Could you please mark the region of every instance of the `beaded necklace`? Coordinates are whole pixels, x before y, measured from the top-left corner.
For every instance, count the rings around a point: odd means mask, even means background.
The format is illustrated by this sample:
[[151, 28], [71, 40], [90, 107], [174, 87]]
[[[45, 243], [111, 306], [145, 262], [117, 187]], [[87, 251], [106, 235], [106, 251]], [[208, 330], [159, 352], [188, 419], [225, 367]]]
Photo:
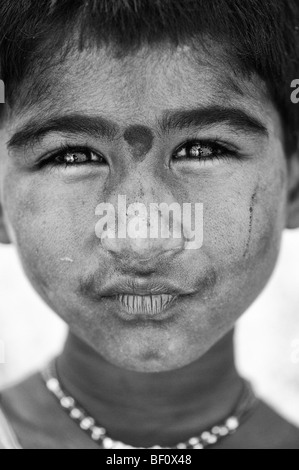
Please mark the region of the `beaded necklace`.
[[[54, 359], [42, 373], [43, 378], [47, 388], [55, 397], [58, 401], [60, 405], [69, 416], [92, 440], [98, 444], [101, 449], [140, 449], [114, 440], [108, 436], [106, 429], [98, 424], [84, 409], [62, 386], [58, 377], [56, 366], [56, 362]], [[252, 411], [257, 403], [257, 399], [249, 383], [244, 380], [244, 387], [236, 408], [232, 415], [227, 418], [221, 424], [213, 426], [211, 429], [203, 432], [198, 436], [190, 438], [188, 441], [180, 443], [173, 447], [162, 447], [158, 445], [148, 448], [140, 448], [143, 449], [204, 449], [213, 446], [223, 439], [236, 432], [240, 426]]]

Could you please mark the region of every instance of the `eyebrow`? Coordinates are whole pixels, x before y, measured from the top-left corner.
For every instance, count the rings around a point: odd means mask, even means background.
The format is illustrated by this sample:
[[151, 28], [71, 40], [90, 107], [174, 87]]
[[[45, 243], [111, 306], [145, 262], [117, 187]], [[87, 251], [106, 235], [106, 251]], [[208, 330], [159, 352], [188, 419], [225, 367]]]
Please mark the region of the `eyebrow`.
[[[13, 149], [18, 149], [37, 142], [48, 134], [56, 132], [62, 133], [81, 134], [95, 138], [103, 138], [112, 142], [120, 132], [120, 126], [113, 122], [100, 116], [93, 116], [81, 114], [71, 114], [67, 115], [48, 119], [44, 121], [33, 119], [27, 123], [13, 135], [7, 144], [8, 148]], [[182, 110], [166, 111], [158, 122], [158, 127], [164, 133], [177, 130], [181, 130], [195, 128], [204, 128], [226, 123], [229, 127], [247, 133], [258, 134], [268, 138], [269, 134], [266, 127], [259, 119], [240, 109], [220, 106], [211, 106], [209, 107], [187, 110]]]
[[166, 112], [160, 124], [162, 132], [168, 132], [172, 130], [182, 130], [186, 128], [196, 127], [203, 128], [221, 124], [225, 124], [234, 129], [246, 133], [260, 134], [265, 137], [270, 137], [266, 126], [262, 122], [262, 121], [249, 113], [237, 108], [233, 108], [220, 106], [210, 106], [210, 107], [191, 110], [186, 110], [170, 111]]
[[7, 144], [8, 148], [15, 149], [21, 148], [37, 142], [48, 134], [57, 132], [62, 133], [80, 134], [95, 138], [96, 137], [111, 140], [115, 139], [119, 131], [119, 126], [109, 120], [99, 116], [94, 116], [78, 114], [71, 114], [48, 119], [44, 121], [33, 119], [27, 123], [11, 137]]

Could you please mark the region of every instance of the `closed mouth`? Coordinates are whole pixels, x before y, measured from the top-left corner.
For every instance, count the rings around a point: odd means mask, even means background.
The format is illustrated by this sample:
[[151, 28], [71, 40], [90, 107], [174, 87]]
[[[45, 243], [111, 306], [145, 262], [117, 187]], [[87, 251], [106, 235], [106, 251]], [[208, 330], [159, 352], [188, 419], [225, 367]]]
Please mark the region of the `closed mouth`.
[[121, 305], [126, 312], [131, 315], [135, 315], [154, 316], [165, 311], [178, 297], [174, 295], [165, 294], [155, 295], [145, 295], [123, 294], [118, 294], [117, 297]]

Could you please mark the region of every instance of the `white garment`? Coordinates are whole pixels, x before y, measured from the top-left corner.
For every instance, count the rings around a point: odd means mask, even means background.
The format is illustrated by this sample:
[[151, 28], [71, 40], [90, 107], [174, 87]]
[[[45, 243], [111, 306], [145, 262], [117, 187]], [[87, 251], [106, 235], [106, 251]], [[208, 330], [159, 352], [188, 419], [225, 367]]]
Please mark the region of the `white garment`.
[[0, 450], [20, 450], [22, 449], [15, 434], [10, 425], [2, 410], [0, 409]]

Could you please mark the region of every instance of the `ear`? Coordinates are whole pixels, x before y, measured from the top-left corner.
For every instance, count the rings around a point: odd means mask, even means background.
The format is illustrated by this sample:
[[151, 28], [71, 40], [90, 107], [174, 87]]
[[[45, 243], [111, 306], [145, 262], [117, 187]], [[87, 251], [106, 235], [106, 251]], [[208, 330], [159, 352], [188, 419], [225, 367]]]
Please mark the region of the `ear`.
[[11, 242], [5, 225], [4, 220], [3, 212], [2, 207], [0, 202], [0, 243], [5, 244], [10, 244]]
[[287, 223], [287, 228], [291, 229], [295, 229], [299, 228], [299, 150], [288, 158], [288, 182], [289, 180], [288, 189], [288, 200]]

